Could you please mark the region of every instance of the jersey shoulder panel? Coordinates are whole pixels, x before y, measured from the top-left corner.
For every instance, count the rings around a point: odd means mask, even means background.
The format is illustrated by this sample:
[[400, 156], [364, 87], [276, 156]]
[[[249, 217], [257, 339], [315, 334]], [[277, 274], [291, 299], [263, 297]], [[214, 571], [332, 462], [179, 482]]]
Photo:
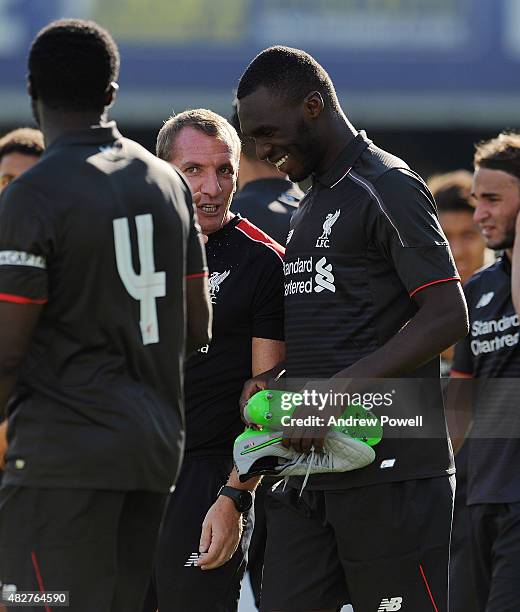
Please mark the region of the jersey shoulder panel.
[[370, 182], [375, 182], [383, 175], [390, 170], [397, 169], [402, 169], [410, 171], [408, 164], [400, 158], [379, 148], [371, 143], [369, 146], [356, 161], [352, 169], [353, 172], [361, 176]]
[[464, 292], [467, 298], [480, 288], [482, 283], [486, 285], [490, 284], [494, 284], [492, 280], [490, 280], [498, 271], [501, 264], [501, 259], [486, 265], [476, 271], [467, 281], [464, 285]]
[[282, 261], [285, 254], [285, 248], [277, 242], [255, 225], [245, 218], [241, 218], [235, 226], [235, 230], [241, 233], [250, 244], [251, 249], [259, 254], [270, 253], [275, 255], [278, 259]]

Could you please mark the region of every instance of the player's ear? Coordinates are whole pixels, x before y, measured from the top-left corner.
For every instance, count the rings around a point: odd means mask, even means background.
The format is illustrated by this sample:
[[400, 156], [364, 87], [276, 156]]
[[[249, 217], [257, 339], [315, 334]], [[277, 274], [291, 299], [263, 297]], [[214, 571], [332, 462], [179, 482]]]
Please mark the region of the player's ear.
[[114, 103], [119, 86], [117, 82], [113, 81], [112, 81], [109, 86], [106, 92], [105, 99], [105, 108], [111, 107]]
[[37, 98], [37, 94], [32, 76], [29, 74], [27, 78], [27, 92], [29, 96], [32, 100], [36, 100]]
[[313, 91], [308, 94], [305, 98], [303, 104], [305, 114], [309, 119], [314, 120], [318, 118], [324, 108], [324, 102], [321, 93], [317, 91]]

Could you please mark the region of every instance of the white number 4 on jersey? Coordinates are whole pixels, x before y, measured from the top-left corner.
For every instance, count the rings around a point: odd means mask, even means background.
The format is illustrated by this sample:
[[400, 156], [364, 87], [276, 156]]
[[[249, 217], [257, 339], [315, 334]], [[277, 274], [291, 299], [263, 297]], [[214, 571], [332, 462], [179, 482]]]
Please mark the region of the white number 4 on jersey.
[[143, 214], [135, 217], [137, 232], [140, 267], [140, 275], [136, 274], [133, 267], [129, 225], [127, 217], [113, 220], [114, 239], [117, 268], [122, 281], [129, 294], [136, 300], [140, 301], [140, 325], [143, 343], [145, 345], [159, 342], [159, 333], [156, 298], [166, 296], [166, 272], [155, 272], [153, 237], [153, 220], [151, 214]]

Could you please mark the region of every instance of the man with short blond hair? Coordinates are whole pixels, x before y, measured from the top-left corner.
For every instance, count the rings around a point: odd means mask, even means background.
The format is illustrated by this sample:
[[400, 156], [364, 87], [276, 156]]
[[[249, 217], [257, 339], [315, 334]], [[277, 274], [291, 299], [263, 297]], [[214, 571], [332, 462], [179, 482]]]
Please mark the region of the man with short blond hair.
[[240, 151], [240, 142], [234, 128], [222, 117], [206, 109], [195, 109], [173, 116], [162, 127], [157, 140], [157, 154], [183, 171], [195, 194], [197, 217], [203, 233], [207, 236], [206, 249], [213, 314], [213, 341], [187, 361], [185, 384], [186, 408], [186, 450], [184, 463], [177, 486], [170, 498], [160, 539], [153, 586], [145, 610], [205, 612], [209, 610], [232, 612], [237, 609], [241, 581], [245, 568], [252, 520], [241, 535], [243, 518], [248, 517], [253, 501], [252, 491], [258, 478], [241, 484], [233, 467], [232, 450], [235, 437], [243, 430], [238, 403], [243, 383], [251, 376], [275, 365], [284, 356], [282, 247], [254, 225], [229, 210], [236, 189]]

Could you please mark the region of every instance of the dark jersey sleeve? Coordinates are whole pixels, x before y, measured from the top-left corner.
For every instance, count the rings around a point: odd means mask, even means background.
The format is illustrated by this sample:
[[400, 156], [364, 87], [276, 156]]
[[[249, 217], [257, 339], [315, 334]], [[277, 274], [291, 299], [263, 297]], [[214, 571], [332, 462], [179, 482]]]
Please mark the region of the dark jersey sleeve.
[[55, 246], [55, 231], [46, 201], [42, 195], [18, 179], [4, 191], [0, 200], [0, 299], [16, 303], [45, 303], [48, 298], [48, 271], [49, 259], [53, 254]]
[[[474, 375], [474, 368], [473, 357], [470, 344], [471, 342], [471, 333], [469, 333], [456, 344], [454, 354], [454, 358], [452, 366], [452, 370], [463, 374]], [[470, 316], [470, 326], [471, 324], [471, 290], [466, 283], [464, 289], [465, 296], [468, 304], [468, 308]]]
[[378, 243], [387, 257], [391, 259], [398, 275], [411, 296], [421, 289], [429, 285], [450, 280], [458, 280], [459, 276], [446, 238], [440, 226], [433, 198], [424, 183], [409, 170], [393, 169], [382, 175], [375, 183], [370, 218], [371, 238]]
[[454, 360], [452, 366], [452, 370], [460, 373], [472, 375], [473, 373], [473, 367], [472, 354], [470, 348], [470, 337], [468, 334], [456, 344], [455, 349]]
[[254, 290], [252, 308], [253, 317], [252, 322], [252, 337], [277, 340], [284, 340], [284, 303], [283, 264], [279, 255], [267, 248], [256, 265], [262, 264], [257, 284]]

